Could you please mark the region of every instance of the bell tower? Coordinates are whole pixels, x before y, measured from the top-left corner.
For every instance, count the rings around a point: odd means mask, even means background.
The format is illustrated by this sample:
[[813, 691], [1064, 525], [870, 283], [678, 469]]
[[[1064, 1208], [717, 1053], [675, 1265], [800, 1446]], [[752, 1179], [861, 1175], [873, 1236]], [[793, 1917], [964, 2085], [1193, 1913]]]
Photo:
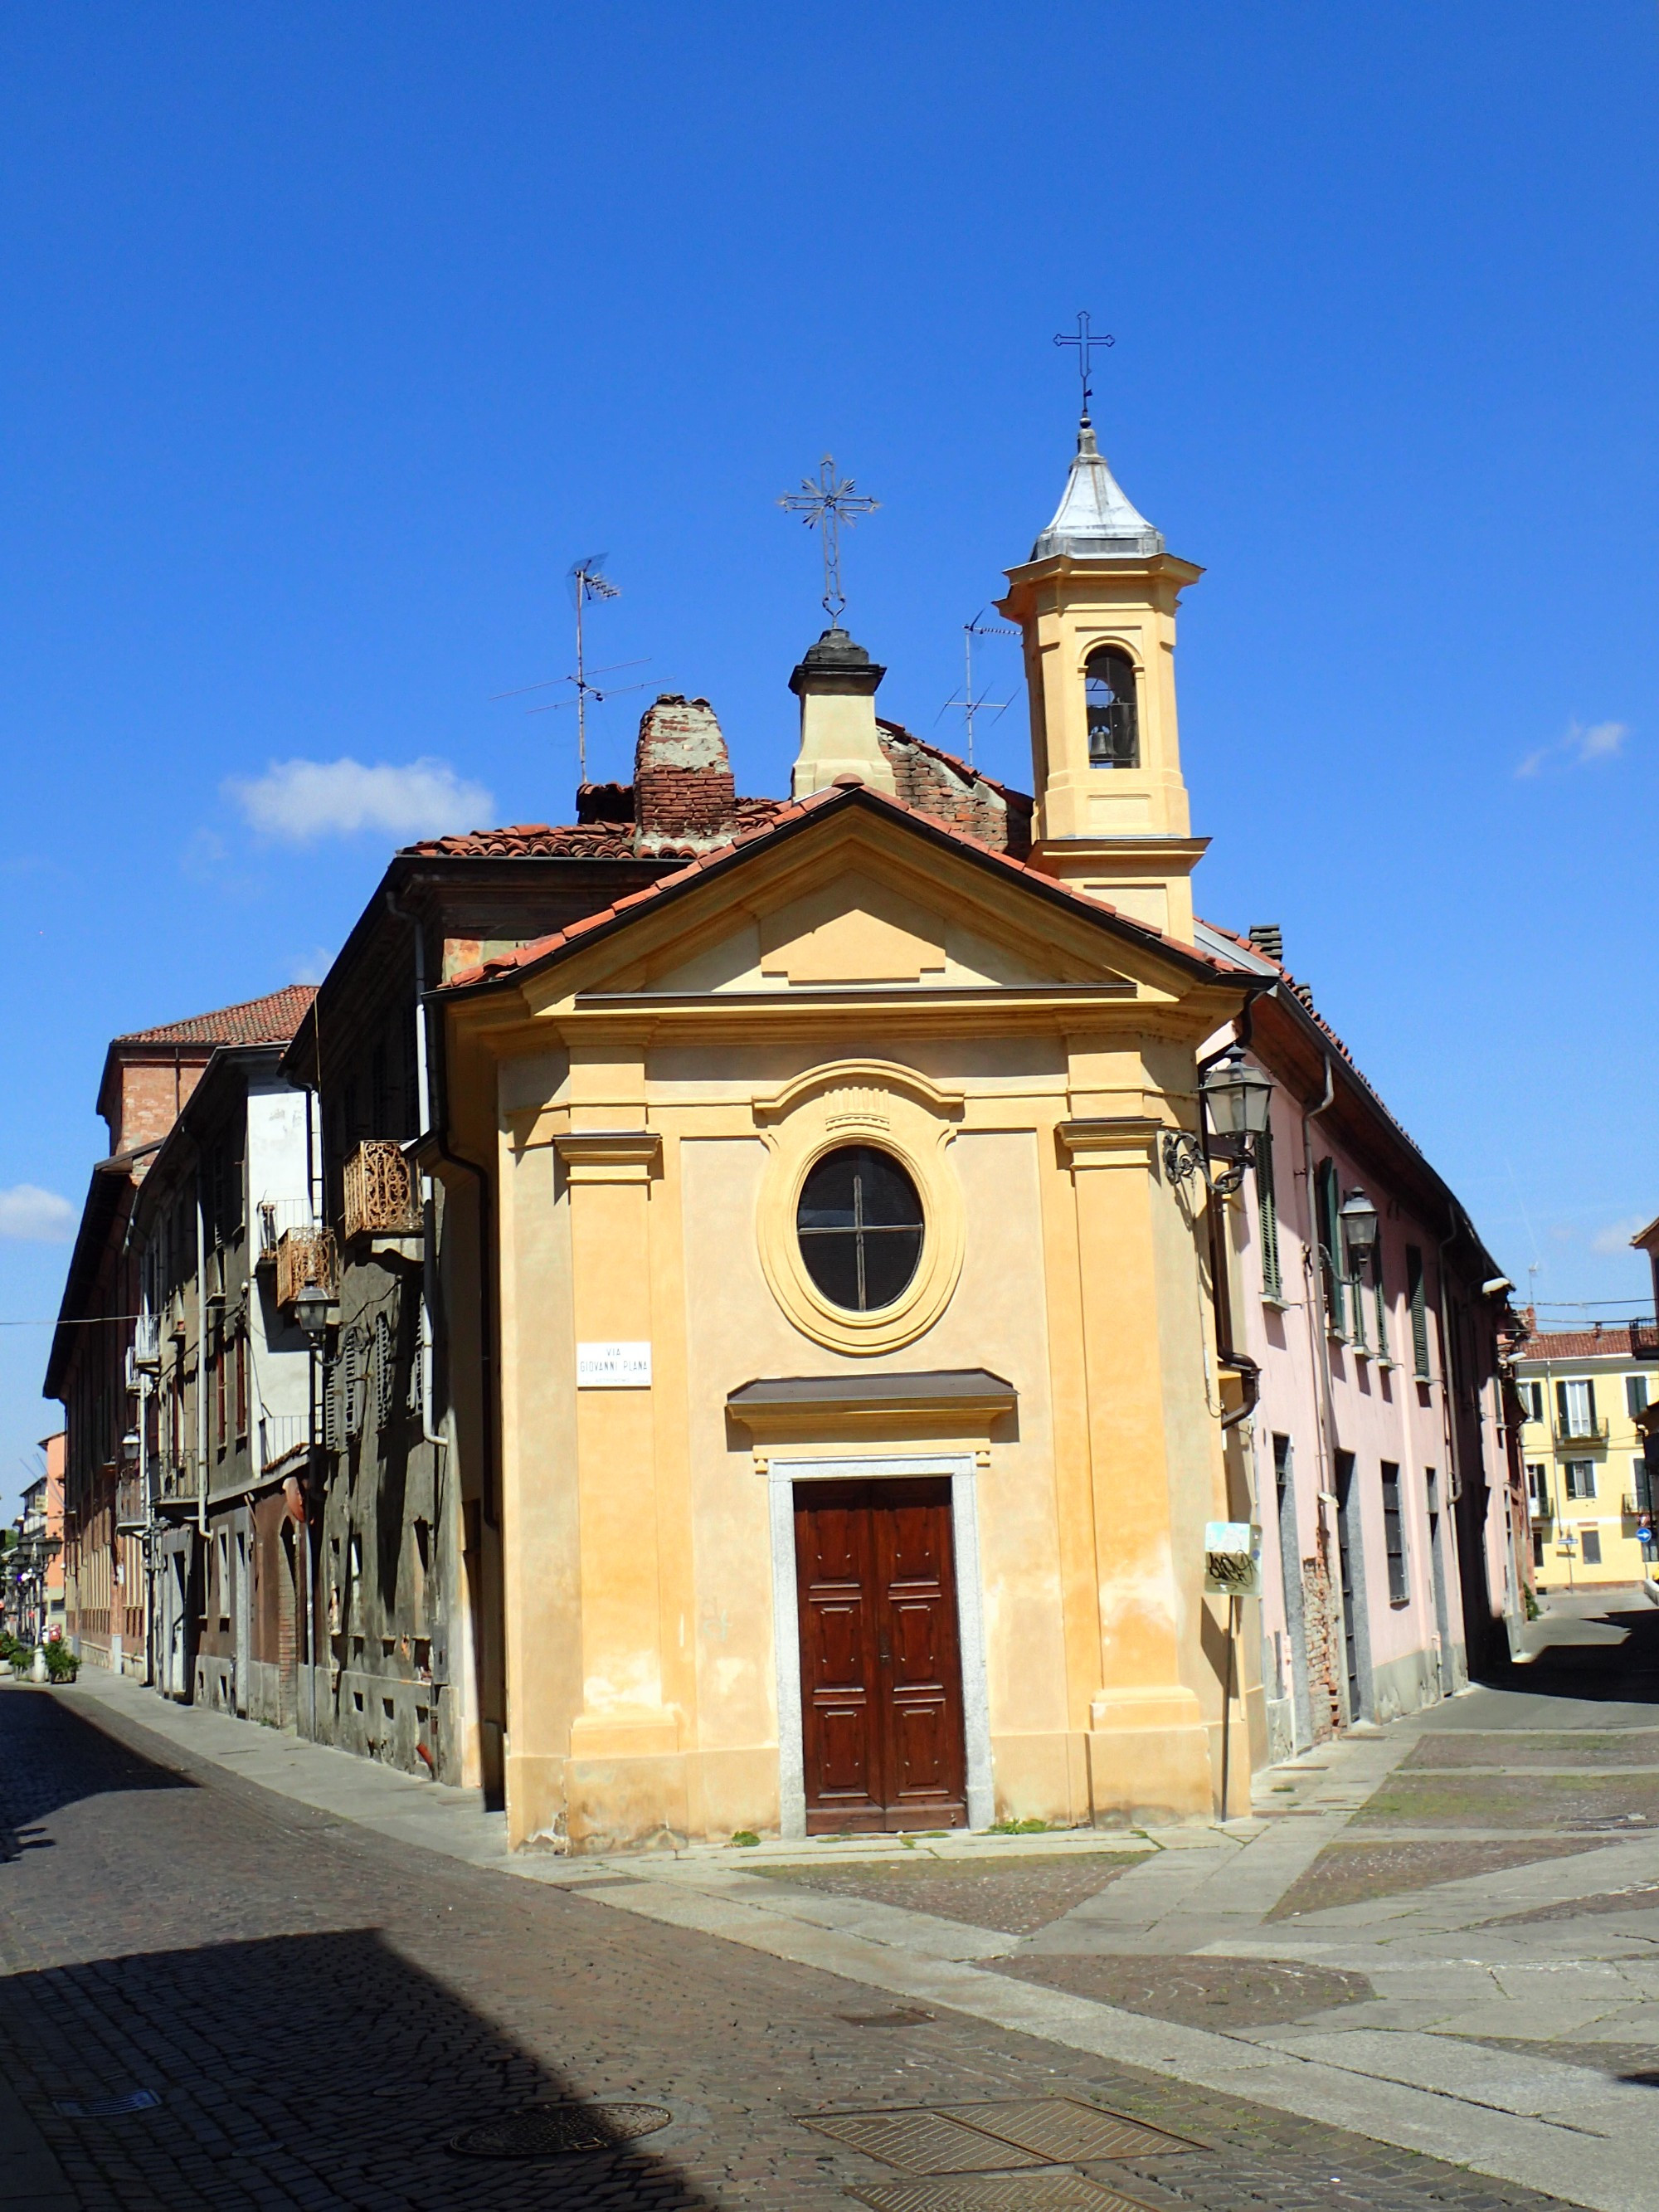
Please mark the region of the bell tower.
[[1085, 404], [1063, 498], [1026, 562], [1008, 571], [1009, 589], [999, 609], [1022, 630], [1031, 725], [1036, 806], [1032, 865], [1184, 942], [1193, 939], [1191, 873], [1209, 841], [1191, 836], [1188, 795], [1180, 769], [1174, 664], [1176, 605], [1182, 590], [1202, 574], [1200, 568], [1168, 554], [1163, 537], [1128, 501], [1099, 452]]

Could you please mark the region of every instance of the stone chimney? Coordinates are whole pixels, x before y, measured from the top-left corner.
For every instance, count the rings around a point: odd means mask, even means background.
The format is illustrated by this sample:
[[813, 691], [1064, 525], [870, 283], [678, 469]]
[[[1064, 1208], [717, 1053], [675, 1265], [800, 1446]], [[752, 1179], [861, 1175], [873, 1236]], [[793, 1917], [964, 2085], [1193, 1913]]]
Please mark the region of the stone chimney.
[[728, 842], [735, 829], [735, 786], [726, 742], [714, 714], [706, 700], [662, 694], [642, 716], [636, 746], [634, 790], [636, 849], [644, 854], [680, 849], [703, 852]]
[[874, 706], [874, 696], [885, 672], [837, 624], [824, 632], [791, 674], [790, 687], [800, 700], [800, 744], [792, 778], [792, 795], [799, 799], [850, 775], [890, 795], [896, 795], [895, 774], [879, 743]]

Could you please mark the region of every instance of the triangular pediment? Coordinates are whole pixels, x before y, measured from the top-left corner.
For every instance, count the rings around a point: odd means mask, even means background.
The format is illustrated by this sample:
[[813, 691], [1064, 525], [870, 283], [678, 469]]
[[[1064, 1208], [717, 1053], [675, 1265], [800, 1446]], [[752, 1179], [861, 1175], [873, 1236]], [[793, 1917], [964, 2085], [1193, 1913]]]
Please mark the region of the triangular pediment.
[[851, 804], [833, 803], [633, 902], [586, 940], [579, 937], [525, 985], [533, 1002], [550, 1007], [571, 994], [650, 1000], [791, 996], [826, 991], [1007, 992], [1103, 990], [1117, 996], [1182, 996], [1191, 983], [1195, 957], [1170, 951], [1032, 872], [1008, 866], [938, 833], [924, 820], [859, 793]]

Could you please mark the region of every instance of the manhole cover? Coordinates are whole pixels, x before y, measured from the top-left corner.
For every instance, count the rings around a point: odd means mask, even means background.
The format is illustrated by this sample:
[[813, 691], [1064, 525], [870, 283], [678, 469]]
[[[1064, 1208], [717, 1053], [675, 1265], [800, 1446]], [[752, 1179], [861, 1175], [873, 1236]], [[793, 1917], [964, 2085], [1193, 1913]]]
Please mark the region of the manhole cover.
[[672, 2116], [668, 2107], [640, 2102], [591, 2105], [567, 2104], [534, 2107], [470, 2128], [451, 2139], [449, 2148], [460, 2154], [484, 2158], [526, 2159], [610, 2149], [669, 2125]]
[[919, 2173], [951, 2174], [1030, 2166], [1048, 2162], [1039, 2155], [1024, 2153], [984, 2131], [927, 2110], [912, 2109], [886, 2112], [843, 2112], [812, 2115], [803, 2123], [886, 2163]]
[[918, 2008], [896, 2008], [891, 2009], [843, 2013], [836, 2016], [845, 2023], [860, 2027], [902, 2027], [921, 2025], [933, 2021], [936, 2016], [932, 2012]]
[[945, 2181], [928, 2180], [854, 2185], [846, 2192], [878, 2212], [1151, 2212], [1147, 2206], [1081, 2177], [1047, 2172], [1034, 2174]]
[[123, 2095], [78, 2100], [54, 2100], [53, 2109], [58, 2115], [79, 2118], [98, 2118], [118, 2117], [159, 2107], [162, 2099], [155, 2093], [147, 2089], [140, 2089]]
[[1085, 2162], [1099, 2160], [1131, 2158], [1162, 2152], [1190, 2150], [1194, 2144], [1121, 2115], [1070, 2099], [995, 2100], [944, 2108], [948, 2117], [1055, 2163]]

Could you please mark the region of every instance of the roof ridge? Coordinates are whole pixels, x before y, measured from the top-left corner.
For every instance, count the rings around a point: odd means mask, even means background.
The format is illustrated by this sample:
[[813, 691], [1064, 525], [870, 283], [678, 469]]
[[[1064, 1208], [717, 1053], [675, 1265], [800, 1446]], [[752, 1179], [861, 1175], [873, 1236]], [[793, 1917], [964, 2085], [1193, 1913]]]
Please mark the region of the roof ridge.
[[[291, 1037], [317, 994], [317, 984], [292, 982], [270, 993], [114, 1037], [111, 1045], [167, 1042], [283, 1042]], [[258, 1018], [270, 1009], [274, 1019], [266, 1023]], [[285, 1025], [278, 1029], [276, 1017], [280, 1015]]]

